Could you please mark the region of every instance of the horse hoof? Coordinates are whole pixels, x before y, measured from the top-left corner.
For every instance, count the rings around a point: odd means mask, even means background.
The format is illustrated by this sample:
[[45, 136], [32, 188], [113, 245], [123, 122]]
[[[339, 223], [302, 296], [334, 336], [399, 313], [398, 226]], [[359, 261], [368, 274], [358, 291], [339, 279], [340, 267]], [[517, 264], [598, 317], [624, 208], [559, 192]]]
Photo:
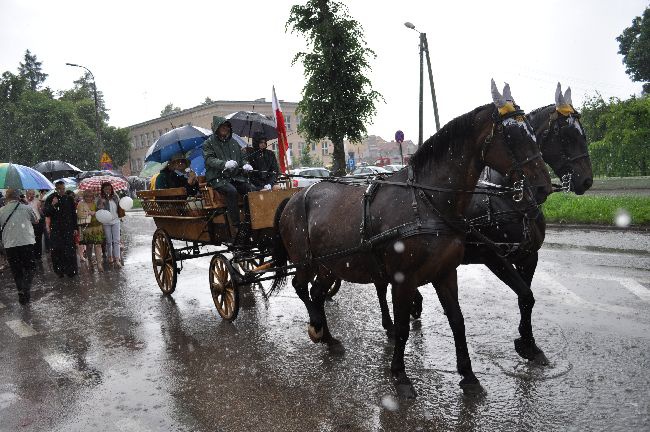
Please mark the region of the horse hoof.
[[521, 338], [517, 338], [514, 342], [515, 349], [519, 356], [525, 359], [530, 361], [536, 365], [543, 366], [547, 365], [550, 363], [546, 356], [540, 348], [535, 345], [534, 339], [530, 340], [525, 340]]
[[309, 326], [308, 324], [308, 333], [309, 337], [314, 343], [318, 343], [322, 340], [323, 336], [323, 331], [322, 327], [319, 331], [316, 331], [315, 327], [310, 324]]
[[550, 362], [543, 352], [543, 351], [540, 350], [540, 352], [536, 354], [534, 359], [532, 361], [535, 365], [540, 366], [547, 366], [551, 363]]
[[475, 377], [473, 380], [463, 379], [459, 384], [463, 392], [466, 396], [476, 396], [485, 393], [485, 391], [481, 385]]

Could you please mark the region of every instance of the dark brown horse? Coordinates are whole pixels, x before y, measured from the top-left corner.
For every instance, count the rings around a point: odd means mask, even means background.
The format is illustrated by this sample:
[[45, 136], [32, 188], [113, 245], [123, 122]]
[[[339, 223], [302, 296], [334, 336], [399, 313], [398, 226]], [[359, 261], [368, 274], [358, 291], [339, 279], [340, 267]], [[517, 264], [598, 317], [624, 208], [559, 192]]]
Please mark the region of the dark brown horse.
[[[466, 229], [463, 216], [470, 201], [472, 191], [484, 166], [490, 166], [506, 177], [508, 182], [529, 184], [536, 199], [542, 201], [551, 191], [550, 178], [543, 162], [531, 128], [522, 112], [513, 105], [508, 85], [502, 97], [493, 85], [493, 104], [484, 105], [451, 121], [421, 146], [412, 158], [407, 168], [385, 181], [367, 189], [330, 182], [321, 182], [298, 193], [279, 212], [277, 222], [282, 244], [274, 253], [275, 266], [281, 267], [289, 260], [297, 267], [292, 283], [309, 314], [308, 334], [313, 341], [335, 346], [340, 344], [331, 334], [327, 323], [324, 305], [327, 290], [337, 278], [356, 283], [393, 284], [396, 337], [391, 369], [400, 396], [415, 397], [415, 392], [405, 371], [404, 351], [409, 335], [409, 310], [417, 287], [432, 282], [444, 306], [455, 340], [458, 372], [463, 376], [460, 385], [467, 393], [480, 392], [482, 388], [472, 369], [465, 336], [464, 321], [458, 301], [456, 269], [464, 256]], [[274, 288], [283, 283], [279, 276]]]
[[[501, 186], [505, 184], [502, 176], [488, 168], [479, 184], [466, 212], [466, 217], [479, 232], [498, 245], [498, 250], [482, 241], [470, 238], [466, 245], [463, 264], [484, 264], [517, 294], [521, 318], [519, 326], [520, 338], [515, 340], [515, 349], [521, 357], [543, 365], [549, 363], [543, 352], [535, 343], [532, 328], [532, 311], [535, 300], [530, 288], [538, 260], [538, 251], [543, 243], [546, 226], [544, 216], [536, 204], [527, 201], [515, 202], [510, 197], [485, 193], [494, 189], [492, 185]], [[558, 82], [555, 105], [550, 105], [534, 110], [527, 116], [534, 130], [544, 159], [562, 181], [565, 187], [580, 195], [592, 186], [592, 169], [588, 153], [585, 133], [579, 121], [579, 113], [572, 107], [570, 87], [563, 96]], [[387, 286], [378, 284], [376, 288], [382, 314], [382, 326], [386, 329], [388, 336], [392, 337], [393, 326], [386, 299]], [[422, 296], [416, 291], [412, 315], [418, 318], [422, 308]]]

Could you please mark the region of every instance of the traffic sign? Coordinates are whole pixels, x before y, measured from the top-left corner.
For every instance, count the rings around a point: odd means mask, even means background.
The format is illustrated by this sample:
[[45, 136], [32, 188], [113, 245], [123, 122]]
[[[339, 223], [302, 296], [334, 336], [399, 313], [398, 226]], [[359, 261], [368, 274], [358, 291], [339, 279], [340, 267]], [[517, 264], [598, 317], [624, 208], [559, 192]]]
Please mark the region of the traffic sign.
[[399, 143], [402, 143], [404, 140], [404, 135], [403, 131], [399, 130], [395, 133], [395, 141]]

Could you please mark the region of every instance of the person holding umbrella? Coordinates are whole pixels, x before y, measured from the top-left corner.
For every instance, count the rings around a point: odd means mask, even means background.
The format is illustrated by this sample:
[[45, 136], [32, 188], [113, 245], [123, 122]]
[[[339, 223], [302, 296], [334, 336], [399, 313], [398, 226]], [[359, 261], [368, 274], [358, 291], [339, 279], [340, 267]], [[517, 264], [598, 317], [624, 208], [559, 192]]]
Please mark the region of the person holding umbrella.
[[236, 243], [244, 241], [246, 236], [246, 231], [241, 223], [238, 205], [238, 194], [245, 195], [257, 189], [250, 184], [245, 174], [253, 170], [252, 166], [248, 163], [244, 164], [244, 155], [239, 144], [232, 137], [232, 127], [229, 121], [222, 117], [214, 116], [212, 124], [213, 135], [204, 142], [203, 149], [206, 171], [206, 181], [215, 189], [226, 196], [227, 212], [231, 225], [231, 232], [234, 236]]
[[33, 252], [35, 240], [34, 231], [32, 225], [38, 222], [38, 218], [30, 206], [20, 202], [18, 189], [8, 189], [6, 198], [7, 204], [0, 209], [0, 227], [2, 227], [2, 241], [18, 292], [19, 304], [24, 305], [30, 301], [30, 292], [34, 268]]
[[77, 223], [76, 206], [73, 198], [66, 194], [64, 181], [57, 181], [55, 184], [55, 192], [46, 199], [44, 207], [44, 215], [50, 218], [50, 223], [46, 225], [46, 229], [49, 233], [51, 246], [51, 256], [54, 272], [60, 277], [67, 275], [71, 277], [75, 276], [78, 272], [76, 249], [74, 239], [78, 233], [77, 228]]

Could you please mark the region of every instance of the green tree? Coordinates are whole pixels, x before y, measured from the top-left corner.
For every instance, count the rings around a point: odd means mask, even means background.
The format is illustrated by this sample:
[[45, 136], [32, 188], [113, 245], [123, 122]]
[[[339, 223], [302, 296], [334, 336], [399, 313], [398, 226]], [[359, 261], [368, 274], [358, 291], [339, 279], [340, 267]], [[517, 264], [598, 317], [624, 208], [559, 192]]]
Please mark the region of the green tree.
[[[604, 132], [601, 138], [597, 140], [590, 140], [589, 150], [595, 175], [618, 176], [650, 176], [650, 95], [639, 98], [633, 97], [625, 101], [611, 99], [605, 109], [601, 109], [596, 120], [596, 129]], [[588, 133], [587, 124], [583, 124]]]
[[642, 16], [638, 16], [633, 19], [631, 26], [623, 30], [622, 34], [615, 39], [619, 42], [619, 54], [623, 54], [623, 62], [626, 66], [626, 72], [634, 82], [644, 82], [643, 87], [645, 94], [650, 93], [650, 7], [647, 7]]
[[28, 80], [31, 90], [36, 91], [49, 75], [42, 72], [42, 62], [38, 61], [36, 55], [32, 54], [29, 49], [27, 49], [24, 58], [24, 63], [20, 63], [18, 70], [20, 76], [25, 78]]
[[297, 112], [302, 117], [298, 128], [311, 142], [327, 138], [333, 142], [333, 170], [335, 175], [345, 175], [344, 138], [354, 142], [360, 141], [367, 131], [365, 125], [376, 113], [375, 104], [382, 96], [372, 89], [371, 82], [363, 73], [370, 70], [369, 59], [375, 57], [375, 53], [366, 46], [361, 25], [348, 15], [346, 5], [330, 0], [310, 0], [304, 5], [293, 5], [286, 27], [306, 37], [312, 52], [299, 52], [294, 58], [293, 63], [302, 60], [307, 80], [302, 92], [302, 100], [298, 103]]
[[177, 113], [181, 111], [181, 108], [177, 107], [174, 106], [173, 103], [168, 103], [161, 112], [160, 115], [162, 117], [168, 116], [172, 114]]
[[201, 104], [206, 105], [213, 103], [214, 102], [209, 96], [207, 97], [206, 97], [203, 103]]
[[[60, 91], [59, 94], [60, 99], [67, 100], [78, 101], [89, 100], [93, 102], [92, 111], [89, 116], [92, 117], [92, 123], [94, 126], [94, 117], [95, 113], [94, 100], [94, 86], [95, 84], [92, 79], [90, 73], [85, 72], [81, 77], [73, 82], [74, 86], [72, 89]], [[108, 122], [109, 118], [108, 111], [105, 104], [103, 92], [97, 89], [97, 108], [101, 121]]]
[[300, 166], [305, 167], [309, 167], [314, 166], [314, 162], [312, 156], [311, 158], [309, 142], [303, 146], [301, 153], [300, 164]]

